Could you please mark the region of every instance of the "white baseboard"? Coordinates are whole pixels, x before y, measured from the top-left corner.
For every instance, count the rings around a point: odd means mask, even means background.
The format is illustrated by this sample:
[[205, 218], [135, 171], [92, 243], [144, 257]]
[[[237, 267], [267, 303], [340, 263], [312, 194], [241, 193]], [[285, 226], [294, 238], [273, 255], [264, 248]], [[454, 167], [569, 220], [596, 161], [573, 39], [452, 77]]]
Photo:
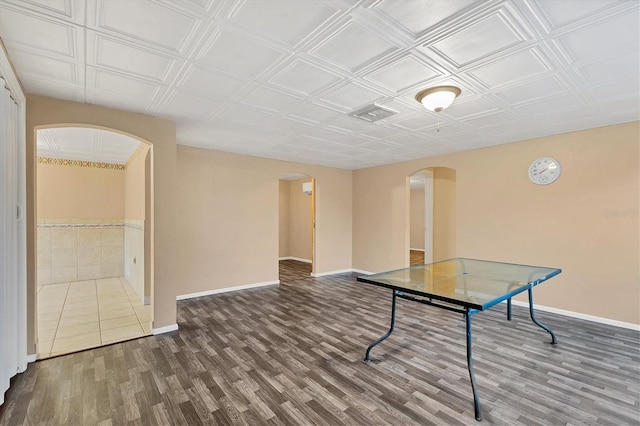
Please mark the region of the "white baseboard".
[[350, 271], [357, 273], [365, 275], [371, 275], [375, 273], [373, 272], [371, 272], [357, 269], [353, 269]]
[[145, 297], [144, 295], [144, 305], [149, 305], [150, 303], [150, 296], [146, 295]]
[[411, 251], [418, 251], [423, 252], [426, 250], [422, 249], [414, 248], [410, 248]]
[[312, 260], [308, 259], [301, 258], [288, 256], [286, 257], [280, 257], [279, 260], [293, 260], [302, 262], [307, 263], [312, 263]]
[[172, 324], [172, 325], [156, 328], [153, 329], [152, 332], [153, 335], [157, 335], [166, 333], [178, 330], [178, 325], [176, 324]]
[[27, 354], [27, 358], [26, 359], [27, 363], [31, 363], [36, 361], [37, 359], [37, 354]]
[[219, 289], [215, 289], [201, 292], [179, 295], [175, 298], [178, 300], [182, 300], [217, 294], [248, 289], [256, 288], [265, 286], [276, 285], [280, 284], [280, 280], [274, 280], [276, 281], [271, 281], [238, 286], [230, 287]]
[[[638, 331], [640, 331], [640, 325], [631, 323], [624, 322], [596, 316], [561, 309], [539, 305], [534, 303], [534, 309], [536, 310], [548, 312], [570, 317], [589, 321]], [[513, 305], [529, 308], [529, 303], [515, 300], [511, 300]]]
[[326, 272], [311, 274], [311, 276], [315, 277], [319, 277], [331, 275], [347, 273], [352, 272], [360, 274], [367, 275], [374, 274], [371, 272], [355, 269], [345, 269], [343, 270], [339, 270]]
[[324, 276], [340, 274], [352, 272], [354, 270], [350, 269], [345, 269], [343, 270], [339, 270], [326, 272], [316, 273], [311, 273], [311, 276], [314, 277], [320, 277]]

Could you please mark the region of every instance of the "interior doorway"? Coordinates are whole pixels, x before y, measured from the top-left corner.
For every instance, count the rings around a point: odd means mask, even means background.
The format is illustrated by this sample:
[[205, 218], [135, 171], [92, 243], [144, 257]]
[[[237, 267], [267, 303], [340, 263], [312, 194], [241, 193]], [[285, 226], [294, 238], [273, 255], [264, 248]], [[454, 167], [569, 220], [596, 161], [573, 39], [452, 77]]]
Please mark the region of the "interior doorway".
[[279, 182], [279, 264], [282, 265], [284, 261], [289, 267], [285, 270], [307, 277], [314, 273], [315, 261], [315, 187], [316, 183], [313, 177], [298, 173], [281, 175]]
[[418, 171], [409, 177], [409, 238], [408, 245], [410, 265], [429, 263], [456, 257], [456, 171], [450, 168], [440, 167], [430, 167]]
[[37, 131], [37, 272], [37, 350], [39, 359], [60, 355], [151, 334], [153, 287], [150, 274], [151, 204], [152, 147], [131, 137], [101, 129], [74, 127], [45, 128]]

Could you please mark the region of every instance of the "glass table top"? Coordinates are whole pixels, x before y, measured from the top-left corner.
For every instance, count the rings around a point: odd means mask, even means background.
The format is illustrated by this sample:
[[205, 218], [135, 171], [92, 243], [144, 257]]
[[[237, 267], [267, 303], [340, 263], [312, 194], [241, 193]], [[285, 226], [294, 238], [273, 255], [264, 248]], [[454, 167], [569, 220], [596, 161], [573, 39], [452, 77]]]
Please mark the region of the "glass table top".
[[419, 265], [392, 271], [357, 277], [358, 281], [372, 284], [479, 310], [487, 309], [560, 273], [561, 269], [555, 268], [525, 265], [461, 258], [456, 258], [430, 264]]

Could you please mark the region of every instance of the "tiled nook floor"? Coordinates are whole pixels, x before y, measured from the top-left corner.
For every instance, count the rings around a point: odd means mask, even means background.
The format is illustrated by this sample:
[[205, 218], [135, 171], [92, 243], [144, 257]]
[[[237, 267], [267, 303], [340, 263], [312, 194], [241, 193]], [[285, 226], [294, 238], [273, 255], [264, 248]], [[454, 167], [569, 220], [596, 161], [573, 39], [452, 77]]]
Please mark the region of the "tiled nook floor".
[[38, 358], [41, 359], [151, 334], [151, 314], [150, 305], [143, 305], [133, 289], [124, 277], [119, 277], [40, 286], [38, 290]]

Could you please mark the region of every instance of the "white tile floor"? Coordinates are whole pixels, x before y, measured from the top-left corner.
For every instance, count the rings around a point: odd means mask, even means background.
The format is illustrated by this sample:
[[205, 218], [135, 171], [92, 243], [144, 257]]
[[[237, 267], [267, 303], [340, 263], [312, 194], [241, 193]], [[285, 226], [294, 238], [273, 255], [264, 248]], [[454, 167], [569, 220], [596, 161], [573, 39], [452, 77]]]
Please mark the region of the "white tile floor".
[[124, 277], [119, 277], [40, 286], [38, 290], [38, 358], [40, 359], [68, 353], [151, 334], [151, 312], [150, 305], [143, 305], [133, 289]]

